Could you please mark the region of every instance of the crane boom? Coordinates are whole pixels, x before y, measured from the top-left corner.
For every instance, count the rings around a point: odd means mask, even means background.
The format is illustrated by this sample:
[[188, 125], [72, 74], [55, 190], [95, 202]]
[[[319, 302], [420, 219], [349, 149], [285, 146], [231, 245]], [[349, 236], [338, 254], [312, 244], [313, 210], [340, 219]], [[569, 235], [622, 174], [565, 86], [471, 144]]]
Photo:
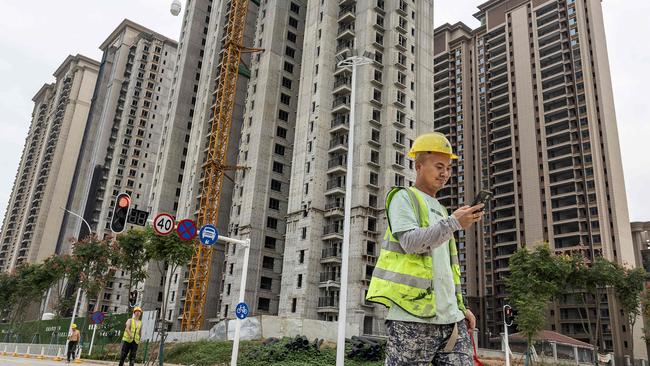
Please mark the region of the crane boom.
[[[232, 0], [226, 29], [226, 36], [215, 93], [216, 97], [212, 112], [213, 117], [206, 160], [202, 167], [203, 171], [203, 177], [198, 218], [199, 227], [209, 223], [217, 226], [222, 184], [225, 170], [231, 168], [226, 165], [227, 152], [231, 128], [236, 87], [246, 19], [248, 0]], [[204, 320], [204, 312], [212, 263], [212, 257], [213, 249], [202, 245], [197, 241], [189, 268], [189, 278], [181, 325], [182, 331], [199, 330]]]

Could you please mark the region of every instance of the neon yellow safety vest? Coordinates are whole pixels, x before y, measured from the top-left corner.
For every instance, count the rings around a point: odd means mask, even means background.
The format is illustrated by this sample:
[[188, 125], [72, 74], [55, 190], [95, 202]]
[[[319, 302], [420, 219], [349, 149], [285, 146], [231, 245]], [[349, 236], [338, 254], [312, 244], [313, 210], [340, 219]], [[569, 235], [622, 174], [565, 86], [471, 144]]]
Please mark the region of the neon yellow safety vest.
[[130, 321], [130, 337], [129, 335], [126, 331], [126, 329], [125, 329], [122, 340], [126, 342], [131, 342], [135, 341], [136, 345], [140, 343], [141, 334], [142, 321], [131, 318]]
[[[433, 273], [431, 251], [426, 254], [406, 254], [397, 239], [392, 235], [389, 220], [389, 226], [386, 232], [378, 260], [372, 276], [366, 299], [383, 305], [390, 308], [394, 303], [412, 315], [423, 318], [428, 318], [436, 316], [436, 300], [433, 288]], [[429, 226], [429, 208], [421, 193], [413, 188], [395, 187], [388, 194], [386, 200], [386, 215], [392, 199], [396, 193], [403, 189], [407, 191], [420, 227], [424, 228]], [[450, 261], [458, 306], [461, 311], [465, 310], [461, 289], [461, 275], [457, 248], [453, 235], [449, 242]], [[445, 211], [442, 216], [448, 217]]]

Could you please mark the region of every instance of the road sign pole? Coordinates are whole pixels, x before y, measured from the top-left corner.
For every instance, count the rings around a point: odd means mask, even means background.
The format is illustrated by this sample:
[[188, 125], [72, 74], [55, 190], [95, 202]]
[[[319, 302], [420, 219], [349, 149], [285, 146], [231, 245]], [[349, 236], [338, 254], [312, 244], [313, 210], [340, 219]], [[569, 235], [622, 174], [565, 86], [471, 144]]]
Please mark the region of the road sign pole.
[[92, 351], [93, 346], [96, 332], [97, 326], [97, 324], [94, 324], [93, 327], [93, 333], [92, 335], [90, 344], [88, 352], [88, 356], [90, 356]]
[[[233, 242], [236, 244], [241, 244], [244, 248], [244, 253], [243, 264], [240, 288], [239, 299], [239, 303], [244, 302], [246, 282], [248, 267], [249, 256], [250, 248], [250, 238], [243, 241], [238, 240], [235, 242], [231, 240], [223, 240], [226, 241]], [[236, 323], [234, 341], [232, 353], [231, 358], [231, 366], [236, 366], [237, 362], [241, 327], [242, 319], [237, 318]], [[220, 236], [219, 236], [220, 241], [225, 238]]]
[[512, 308], [508, 305], [504, 305], [503, 309], [504, 327], [504, 334], [505, 356], [505, 366], [510, 366], [510, 353], [508, 331], [508, 320], [506, 316], [506, 310], [507, 308], [511, 309]]

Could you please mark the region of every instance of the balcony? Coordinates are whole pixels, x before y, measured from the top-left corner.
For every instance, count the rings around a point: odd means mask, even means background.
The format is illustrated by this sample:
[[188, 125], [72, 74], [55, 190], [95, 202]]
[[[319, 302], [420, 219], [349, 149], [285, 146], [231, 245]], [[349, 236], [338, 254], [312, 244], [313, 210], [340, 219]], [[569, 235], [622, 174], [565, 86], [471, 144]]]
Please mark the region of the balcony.
[[338, 299], [329, 297], [319, 297], [318, 306], [317, 312], [322, 313], [327, 313], [329, 312], [334, 313], [338, 313]]
[[320, 281], [319, 287], [340, 287], [340, 274], [335, 272], [321, 272], [320, 275]]
[[342, 78], [337, 78], [337, 79], [334, 84], [333, 93], [335, 95], [344, 93], [348, 94], [351, 93], [351, 78], [344, 77]]
[[321, 264], [332, 263], [341, 263], [341, 249], [336, 247], [332, 247], [334, 248], [327, 248], [322, 250], [321, 260]]
[[346, 96], [344, 97], [338, 97], [334, 99], [332, 106], [332, 112], [334, 113], [349, 112], [350, 110], [350, 98]]
[[[343, 178], [341, 177], [342, 178], [337, 178], [328, 180], [326, 186], [326, 190], [325, 195], [329, 195], [338, 194], [344, 195], [345, 193], [345, 183]], [[328, 209], [327, 205], [326, 207], [326, 211]]]
[[323, 229], [323, 235], [322, 240], [343, 240], [343, 221], [337, 222], [339, 221], [328, 224], [326, 224]]
[[354, 22], [356, 18], [356, 10], [354, 6], [347, 6], [340, 9], [338, 17], [338, 22]]
[[341, 40], [354, 38], [355, 36], [355, 28], [354, 23], [350, 23], [350, 24], [339, 26], [337, 33], [337, 39], [341, 39]]
[[340, 117], [334, 118], [331, 122], [331, 127], [330, 132], [332, 133], [344, 131], [347, 132], [349, 129], [349, 117], [350, 116], [346, 115], [344, 117]]
[[340, 155], [328, 161], [328, 169], [327, 174], [338, 173], [346, 173], [347, 155]]

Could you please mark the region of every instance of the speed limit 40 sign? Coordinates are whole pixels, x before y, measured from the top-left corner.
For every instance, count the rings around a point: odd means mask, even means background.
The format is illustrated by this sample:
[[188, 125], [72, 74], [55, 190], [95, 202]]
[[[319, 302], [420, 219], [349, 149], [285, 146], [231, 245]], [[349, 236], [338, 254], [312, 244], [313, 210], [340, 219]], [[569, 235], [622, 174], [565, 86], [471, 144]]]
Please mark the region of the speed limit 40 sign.
[[160, 235], [165, 236], [170, 234], [174, 231], [175, 227], [175, 223], [172, 215], [165, 213], [159, 213], [154, 219], [153, 224], [153, 228], [156, 233]]

